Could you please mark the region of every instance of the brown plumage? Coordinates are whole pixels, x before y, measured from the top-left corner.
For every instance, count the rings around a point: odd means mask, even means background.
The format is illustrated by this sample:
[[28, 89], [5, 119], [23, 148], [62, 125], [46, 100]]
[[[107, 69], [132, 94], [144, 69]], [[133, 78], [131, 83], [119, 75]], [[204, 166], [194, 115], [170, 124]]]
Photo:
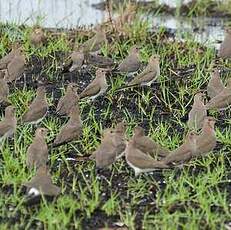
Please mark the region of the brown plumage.
[[54, 147], [59, 146], [68, 142], [70, 142], [78, 139], [81, 134], [82, 130], [82, 123], [80, 115], [79, 107], [80, 106], [76, 105], [74, 106], [73, 106], [70, 112], [69, 117], [70, 117], [68, 122], [62, 127], [59, 133], [56, 137], [53, 144]]
[[37, 169], [36, 174], [29, 182], [24, 183], [24, 187], [25, 186], [29, 188], [29, 195], [33, 195], [32, 194], [36, 196], [39, 195], [56, 196], [61, 192], [61, 189], [53, 184], [52, 181], [51, 175], [50, 175], [49, 171], [46, 166], [42, 166]]
[[5, 116], [0, 123], [0, 141], [6, 138], [10, 137], [15, 133], [17, 125], [17, 120], [15, 114], [15, 107], [13, 106], [8, 106], [5, 110]]
[[128, 55], [119, 65], [117, 69], [120, 72], [129, 73], [133, 73], [139, 70], [141, 63], [139, 57], [139, 50], [137, 46], [133, 46], [130, 51]]
[[231, 103], [231, 79], [229, 79], [227, 83], [227, 86], [218, 94], [214, 97], [205, 105], [207, 110], [212, 109], [223, 110], [229, 107], [230, 107]]
[[106, 71], [102, 69], [98, 69], [96, 72], [96, 76], [94, 80], [80, 93], [79, 97], [82, 98], [89, 97], [93, 100], [99, 96], [105, 93], [108, 87], [108, 85], [106, 79]]
[[84, 62], [85, 57], [83, 52], [81, 51], [73, 51], [70, 56], [70, 58], [72, 62], [72, 64], [70, 68], [69, 67], [69, 72], [72, 72], [76, 70], [80, 70]]
[[65, 95], [62, 97], [60, 99], [57, 106], [56, 111], [59, 115], [64, 116], [62, 115], [67, 115], [69, 114], [72, 107], [78, 103], [79, 98], [77, 92], [77, 85], [74, 83], [70, 83], [67, 87], [67, 89]]
[[28, 110], [22, 117], [22, 122], [25, 123], [37, 124], [38, 123], [44, 118], [48, 110], [49, 106], [46, 99], [46, 90], [44, 86], [40, 86], [37, 90], [37, 94], [35, 98], [32, 102], [28, 109]]
[[194, 130], [198, 131], [197, 130], [202, 128], [204, 119], [207, 115], [207, 111], [204, 104], [203, 100], [204, 94], [202, 93], [197, 93], [194, 97], [194, 102], [188, 116], [188, 120], [187, 124], [190, 129]]
[[170, 153], [170, 152], [168, 149], [164, 148], [147, 136], [145, 136], [144, 129], [141, 127], [137, 126], [134, 130], [134, 134], [132, 138], [133, 140], [134, 146], [140, 150], [145, 153], [148, 153], [152, 155], [157, 156], [163, 157]]
[[218, 56], [222, 58], [230, 58], [231, 56], [231, 29], [229, 28], [230, 29], [226, 29], [225, 37], [223, 41], [220, 46], [220, 48], [218, 52]]
[[7, 69], [7, 66], [12, 60], [16, 55], [20, 55], [22, 51], [22, 49], [18, 43], [14, 44], [11, 51], [3, 57], [0, 60], [0, 67], [1, 71], [3, 69]]
[[4, 72], [2, 71], [0, 71], [0, 103], [9, 103], [8, 99], [9, 93], [9, 87], [7, 83], [4, 78]]
[[125, 130], [125, 125], [123, 122], [119, 122], [115, 128], [115, 129], [111, 128], [104, 130], [101, 140], [101, 143], [97, 149], [92, 154], [91, 159], [95, 158], [96, 162], [96, 167], [99, 168], [104, 168], [109, 166], [116, 161], [116, 159], [120, 158], [124, 153], [126, 147]]
[[207, 86], [207, 92], [209, 97], [212, 98], [219, 94], [224, 88], [225, 88], [223, 83], [222, 83], [218, 69], [214, 69], [214, 71], [212, 73], [211, 77]]
[[27, 161], [26, 159], [27, 167], [30, 168], [30, 169], [34, 167], [38, 168], [45, 165], [48, 159], [48, 148], [45, 140], [47, 133], [48, 130], [45, 128], [38, 128], [36, 131], [35, 136], [32, 142], [27, 151]]
[[5, 75], [5, 79], [7, 82], [11, 82], [15, 81], [19, 79], [23, 73], [25, 68], [26, 60], [24, 55], [21, 49], [19, 50], [21, 51], [20, 53], [15, 55], [8, 64], [7, 66], [7, 70]]
[[203, 156], [214, 149], [216, 145], [217, 140], [214, 128], [215, 123], [215, 119], [212, 117], [207, 117], [204, 119], [204, 123], [203, 125], [201, 134], [197, 137], [196, 142], [196, 150], [193, 154], [193, 156]]
[[134, 142], [134, 140], [130, 140], [127, 144], [127, 146], [125, 152], [126, 160], [128, 164], [135, 172], [135, 176], [139, 175], [141, 173], [145, 172], [149, 172], [153, 171], [157, 169], [161, 169], [168, 168], [168, 167], [165, 163], [161, 161], [157, 161], [154, 159], [149, 155], [141, 151], [140, 149], [136, 148], [136, 146]]
[[98, 51], [103, 45], [103, 44], [107, 42], [105, 31], [99, 26], [96, 28], [96, 32], [95, 35], [91, 38], [89, 39], [81, 45], [79, 50], [81, 50], [85, 53]]
[[175, 163], [178, 164], [183, 163], [191, 159], [196, 151], [197, 145], [196, 143], [197, 137], [198, 136], [195, 131], [190, 131], [186, 136], [186, 137], [183, 144], [179, 146], [176, 150], [173, 151], [163, 159], [163, 162], [167, 164], [171, 163]]
[[46, 40], [46, 36], [42, 28], [35, 28], [30, 35], [30, 38], [29, 38], [32, 45], [36, 46], [37, 47], [43, 45]]
[[95, 66], [99, 68], [110, 68], [114, 66], [115, 65], [114, 60], [108, 57], [102, 56], [103, 55], [98, 55], [94, 53], [90, 53], [86, 55], [86, 60], [87, 64], [89, 64]]
[[128, 86], [137, 85], [143, 86], [144, 85], [150, 86], [158, 77], [160, 74], [159, 60], [159, 56], [157, 55], [152, 55], [149, 60], [149, 62], [145, 69], [139, 74], [132, 79], [128, 84]]

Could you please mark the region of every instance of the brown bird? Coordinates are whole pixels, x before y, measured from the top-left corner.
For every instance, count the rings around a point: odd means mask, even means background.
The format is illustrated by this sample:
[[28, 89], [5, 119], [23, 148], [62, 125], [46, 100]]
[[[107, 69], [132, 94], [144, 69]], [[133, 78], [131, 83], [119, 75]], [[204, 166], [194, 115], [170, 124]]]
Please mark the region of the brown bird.
[[79, 50], [81, 50], [85, 53], [99, 51], [103, 44], [107, 42], [107, 40], [105, 32], [100, 26], [98, 26], [95, 32], [96, 32], [94, 36], [85, 42], [81, 45]]
[[108, 85], [106, 79], [106, 70], [102, 69], [98, 69], [96, 72], [96, 78], [84, 89], [82, 93], [80, 93], [79, 97], [81, 98], [90, 97], [90, 99], [94, 100], [94, 99], [103, 94], [107, 91]]
[[210, 80], [207, 86], [207, 92], [209, 97], [212, 98], [219, 94], [224, 88], [225, 88], [223, 83], [222, 82], [220, 77], [219, 70], [217, 69], [215, 69], [212, 73]]
[[159, 60], [159, 56], [157, 55], [152, 55], [146, 68], [139, 74], [132, 79], [128, 84], [128, 86], [138, 85], [142, 86], [146, 85], [149, 86], [157, 79], [160, 74]]
[[52, 183], [51, 175], [50, 174], [46, 166], [45, 165], [38, 168], [35, 176], [28, 182], [24, 183], [24, 187], [25, 186], [29, 188], [29, 190], [28, 194], [31, 195], [38, 196], [38, 195], [57, 196], [61, 191], [61, 189]]
[[80, 70], [84, 62], [85, 57], [83, 52], [81, 51], [73, 51], [70, 56], [71, 62], [72, 60], [72, 65], [69, 69], [69, 72], [72, 72], [76, 70]]
[[4, 72], [2, 71], [0, 71], [0, 103], [4, 103], [8, 104], [9, 103], [8, 99], [9, 93], [9, 87], [7, 83], [4, 78]]
[[19, 77], [23, 74], [25, 67], [26, 61], [25, 56], [20, 48], [21, 53], [14, 56], [10, 62], [9, 62], [7, 66], [7, 70], [5, 76], [5, 80], [8, 82], [12, 82], [18, 80]]
[[102, 56], [103, 55], [98, 55], [94, 53], [90, 53], [86, 55], [86, 60], [87, 64], [89, 64], [95, 66], [99, 68], [110, 68], [115, 65], [115, 64], [114, 60], [108, 57]]
[[141, 65], [141, 63], [139, 57], [139, 50], [137, 46], [133, 46], [130, 51], [128, 55], [119, 65], [117, 69], [120, 72], [124, 73], [128, 73], [129, 75], [134, 73], [134, 72], [138, 71]]
[[65, 95], [62, 97], [60, 99], [57, 106], [56, 111], [58, 114], [62, 116], [66, 114], [67, 115], [69, 114], [72, 107], [78, 102], [79, 98], [77, 92], [77, 85], [74, 83], [69, 83], [69, 84], [66, 91]]
[[226, 32], [225, 37], [223, 41], [220, 46], [220, 48], [218, 52], [218, 56], [222, 58], [230, 58], [231, 56], [231, 29], [229, 28], [225, 30], [227, 31]]
[[59, 133], [56, 137], [53, 144], [53, 147], [59, 146], [68, 142], [70, 142], [78, 139], [81, 134], [82, 130], [82, 123], [80, 115], [79, 106], [77, 105], [72, 107], [69, 116], [69, 120], [61, 129]]
[[5, 110], [5, 116], [1, 122], [0, 123], [0, 141], [1, 141], [6, 138], [10, 137], [15, 133], [17, 125], [17, 120], [15, 114], [16, 109], [15, 108], [14, 106], [8, 106]]
[[38, 128], [36, 131], [35, 136], [32, 143], [29, 147], [27, 151], [27, 158], [26, 163], [28, 168], [32, 169], [34, 167], [38, 168], [41, 166], [45, 166], [48, 159], [48, 148], [45, 140], [47, 133], [48, 130], [45, 128]]
[[30, 39], [31, 44], [35, 46], [35, 47], [42, 46], [46, 40], [46, 36], [42, 28], [36, 27], [32, 32], [29, 39]]
[[170, 151], [169, 150], [164, 148], [155, 142], [150, 138], [147, 136], [145, 136], [144, 130], [142, 127], [138, 126], [134, 129], [134, 134], [132, 138], [134, 145], [137, 148], [141, 151], [145, 153], [148, 153], [152, 155], [157, 156], [163, 157], [170, 153]]
[[126, 148], [125, 153], [126, 160], [128, 164], [135, 172], [135, 176], [139, 175], [141, 173], [145, 172], [149, 172], [153, 171], [157, 169], [161, 169], [168, 168], [168, 167], [165, 163], [161, 161], [157, 161], [147, 154], [143, 152], [139, 149], [137, 148], [133, 139], [131, 139], [127, 144]]
[[21, 46], [17, 43], [13, 45], [11, 52], [10, 52], [6, 55], [0, 59], [0, 67], [1, 71], [3, 69], [7, 69], [7, 66], [12, 60], [16, 55], [20, 55], [22, 51], [22, 50]]
[[126, 146], [126, 142], [125, 133], [126, 127], [124, 123], [120, 121], [115, 128], [115, 129], [111, 128], [104, 130], [101, 140], [101, 144], [100, 145], [96, 150], [96, 151], [92, 153], [91, 159], [95, 158], [96, 162], [96, 167], [99, 168], [104, 168], [109, 166], [122, 156], [123, 156]]
[[205, 106], [207, 110], [211, 109], [224, 110], [229, 107], [230, 107], [231, 103], [231, 79], [229, 79], [227, 83], [227, 85], [219, 94], [212, 98], [211, 99]]
[[204, 119], [207, 115], [207, 111], [203, 101], [204, 94], [202, 93], [197, 93], [194, 97], [194, 102], [188, 116], [188, 120], [187, 124], [189, 128], [194, 130], [197, 131], [197, 130], [202, 128]]
[[32, 102], [28, 109], [28, 110], [22, 117], [22, 121], [23, 123], [38, 124], [45, 116], [48, 110], [49, 106], [46, 99], [46, 90], [44, 86], [41, 86], [37, 88], [37, 94], [35, 98]]
[[180, 164], [185, 162], [191, 159], [197, 150], [197, 138], [198, 136], [195, 131], [190, 131], [186, 136], [184, 143], [175, 150], [173, 151], [163, 159], [163, 162], [166, 164], [173, 163]]
[[214, 149], [216, 145], [217, 140], [215, 132], [214, 127], [216, 120], [212, 117], [207, 117], [204, 119], [204, 123], [203, 125], [201, 134], [196, 138], [196, 150], [193, 154], [193, 156], [203, 156]]

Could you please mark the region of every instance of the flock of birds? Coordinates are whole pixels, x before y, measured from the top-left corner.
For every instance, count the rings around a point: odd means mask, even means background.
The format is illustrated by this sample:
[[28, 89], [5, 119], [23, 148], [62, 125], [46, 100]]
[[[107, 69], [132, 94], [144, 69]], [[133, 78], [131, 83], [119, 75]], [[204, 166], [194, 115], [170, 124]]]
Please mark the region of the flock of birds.
[[[194, 97], [194, 102], [188, 116], [188, 123], [189, 131], [182, 145], [172, 151], [167, 149], [155, 142], [149, 137], [145, 135], [145, 130], [138, 126], [134, 129], [134, 135], [128, 142], [125, 133], [127, 123], [121, 122], [115, 126], [104, 130], [101, 137], [101, 143], [98, 147], [89, 158], [95, 160], [97, 168], [104, 168], [109, 166], [114, 163], [117, 159], [124, 155], [128, 164], [135, 172], [136, 176], [144, 172], [149, 172], [158, 169], [164, 169], [179, 165], [188, 161], [193, 158], [204, 155], [213, 150], [216, 145], [217, 140], [214, 129], [215, 121], [213, 117], [207, 116], [207, 111], [211, 109], [222, 110], [228, 108], [231, 104], [231, 79], [229, 79], [225, 85], [221, 80], [219, 71], [215, 69], [212, 74], [207, 87], [207, 93], [210, 98], [209, 102], [204, 105], [204, 93], [197, 93]], [[68, 116], [69, 120], [62, 128], [51, 144], [53, 148], [76, 140], [81, 137], [82, 124], [78, 102], [81, 99], [87, 98], [95, 100], [106, 92], [108, 88], [106, 77], [106, 72], [113, 71], [133, 76], [133, 79], [127, 83], [125, 87], [142, 86], [150, 87], [153, 82], [160, 76], [159, 55], [152, 55], [146, 67], [139, 73], [135, 74], [141, 67], [141, 62], [139, 56], [139, 47], [133, 46], [128, 55], [115, 69], [99, 68], [96, 71], [96, 77], [78, 96], [77, 91], [77, 85], [74, 83], [69, 83], [64, 96], [60, 98], [56, 110], [57, 114], [61, 116]], [[32, 142], [27, 151], [27, 157], [26, 164], [29, 169], [36, 168], [36, 175], [28, 182], [24, 183], [30, 195], [37, 195], [41, 194], [51, 196], [56, 196], [61, 192], [60, 188], [53, 184], [51, 178], [47, 164], [49, 148], [46, 142], [47, 129], [39, 127], [36, 131]], [[0, 103], [9, 103], [8, 99], [9, 93], [9, 82], [16, 82], [21, 76], [24, 71], [26, 62], [22, 47], [16, 44], [9, 53], [0, 60]], [[105, 43], [107, 41], [105, 32], [101, 27], [97, 27], [95, 35], [80, 46], [77, 51], [73, 51], [69, 58], [71, 64], [69, 71], [80, 71], [83, 65], [92, 54], [95, 59], [105, 60], [108, 64], [108, 58], [101, 56], [97, 53]], [[27, 110], [20, 119], [20, 124], [39, 124], [45, 116], [49, 108], [46, 97], [46, 90], [45, 86], [38, 86], [36, 96], [29, 106]], [[0, 123], [0, 140], [12, 137], [16, 130], [17, 122], [14, 106], [10, 105], [5, 108], [5, 116]], [[231, 58], [231, 31], [227, 29], [227, 33], [218, 53], [221, 58]], [[30, 37], [31, 43], [36, 46], [42, 46], [46, 39], [44, 32], [41, 28], [36, 28], [32, 33]]]

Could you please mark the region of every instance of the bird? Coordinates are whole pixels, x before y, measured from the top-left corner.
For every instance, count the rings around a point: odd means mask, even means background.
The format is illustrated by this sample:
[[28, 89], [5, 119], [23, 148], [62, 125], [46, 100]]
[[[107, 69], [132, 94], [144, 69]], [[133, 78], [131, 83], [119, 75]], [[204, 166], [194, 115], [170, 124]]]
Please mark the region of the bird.
[[224, 110], [231, 106], [231, 79], [228, 79], [226, 87], [218, 94], [209, 101], [208, 102], [205, 106], [207, 110], [211, 109]]
[[157, 169], [164, 169], [169, 167], [164, 162], [155, 160], [149, 155], [143, 152], [139, 149], [137, 148], [133, 139], [131, 139], [127, 144], [125, 151], [125, 155], [126, 161], [131, 168], [135, 171], [135, 176], [137, 176], [141, 173], [145, 172], [149, 172], [153, 171]]
[[5, 116], [1, 122], [0, 120], [0, 141], [1, 141], [6, 138], [10, 137], [15, 133], [17, 125], [17, 121], [16, 116], [15, 114], [16, 110], [14, 106], [7, 106], [5, 110]]
[[90, 97], [90, 99], [94, 100], [94, 99], [103, 94], [107, 91], [108, 85], [106, 79], [106, 70], [102, 69], [97, 69], [96, 74], [96, 76], [94, 80], [81, 92], [79, 96], [80, 98], [81, 99], [86, 97]]
[[81, 50], [85, 53], [94, 52], [100, 50], [103, 44], [107, 42], [107, 40], [105, 32], [100, 26], [97, 26], [95, 31], [95, 35], [91, 38], [89, 39], [80, 46], [79, 50]]
[[88, 53], [86, 56], [86, 63], [97, 67], [100, 68], [110, 68], [114, 66], [115, 64], [114, 60], [108, 57], [107, 57], [93, 53]]
[[5, 71], [5, 77], [4, 79], [8, 82], [12, 82], [18, 80], [18, 79], [22, 74], [24, 71], [26, 62], [25, 55], [24, 55], [22, 50], [20, 49], [21, 52], [18, 54], [16, 54], [8, 64], [7, 67], [7, 71]]
[[69, 114], [72, 107], [78, 102], [79, 98], [77, 92], [77, 84], [75, 83], [69, 83], [67, 87], [67, 89], [65, 95], [62, 97], [60, 99], [57, 105], [56, 112], [56, 113], [60, 115], [60, 116], [67, 115]]
[[37, 27], [35, 28], [34, 29], [30, 35], [29, 39], [32, 45], [34, 45], [36, 47], [43, 45], [46, 40], [46, 36], [42, 28]]
[[27, 156], [26, 163], [28, 168], [31, 169], [34, 167], [38, 168], [41, 166], [45, 166], [48, 159], [48, 148], [45, 140], [48, 130], [45, 128], [38, 128], [35, 133], [35, 136], [31, 144], [28, 148], [27, 152]]
[[30, 105], [27, 112], [25, 112], [21, 119], [22, 122], [24, 123], [37, 124], [42, 121], [43, 118], [45, 117], [48, 110], [49, 106], [46, 99], [46, 90], [44, 86], [39, 86], [37, 89], [37, 94], [35, 98]]
[[61, 145], [78, 139], [81, 134], [82, 130], [82, 123], [80, 115], [79, 107], [78, 105], [73, 105], [69, 114], [69, 119], [67, 123], [63, 126], [58, 134], [55, 139], [53, 143], [53, 147], [56, 147]]
[[196, 150], [193, 154], [194, 157], [203, 156], [210, 152], [215, 148], [217, 141], [217, 140], [214, 128], [216, 120], [215, 119], [215, 118], [209, 116], [205, 118], [204, 121], [201, 133], [200, 133], [196, 139]]
[[157, 55], [152, 55], [149, 60], [148, 64], [144, 70], [139, 74], [132, 79], [127, 85], [129, 86], [133, 86], [137, 85], [144, 86], [146, 85], [149, 86], [157, 79], [160, 74], [159, 60], [159, 56]]
[[214, 69], [212, 73], [211, 77], [207, 86], [207, 93], [210, 98], [212, 98], [219, 94], [225, 87], [221, 80], [220, 76], [219, 71], [218, 69]]
[[69, 67], [69, 72], [72, 72], [76, 70], [80, 70], [84, 62], [85, 58], [84, 52], [82, 51], [73, 51], [70, 56], [70, 58], [72, 62], [72, 64], [70, 68]]
[[140, 150], [145, 153], [149, 153], [151, 155], [163, 157], [170, 153], [170, 152], [168, 149], [164, 148], [147, 136], [145, 136], [144, 130], [142, 127], [138, 126], [134, 129], [134, 134], [132, 138], [134, 142], [134, 146]]
[[95, 159], [96, 163], [96, 168], [105, 168], [109, 166], [122, 156], [123, 156], [126, 146], [126, 141], [125, 134], [126, 126], [124, 122], [119, 122], [113, 130], [113, 128], [109, 128], [103, 131], [103, 134], [101, 138], [101, 143], [97, 149], [93, 152], [90, 158], [91, 159]]
[[225, 35], [225, 37], [223, 41], [220, 46], [218, 53], [218, 56], [222, 58], [230, 58], [231, 56], [231, 28], [227, 28], [225, 32], [226, 32]]
[[137, 46], [133, 46], [130, 51], [127, 57], [121, 62], [117, 68], [118, 71], [122, 73], [128, 73], [129, 75], [134, 73], [134, 72], [138, 71], [141, 65], [141, 63], [139, 57], [139, 50]]
[[0, 103], [7, 104], [9, 103], [8, 97], [9, 95], [9, 87], [7, 83], [4, 78], [4, 72], [2, 71], [0, 71]]
[[182, 145], [180, 145], [177, 149], [173, 151], [163, 159], [163, 162], [166, 164], [174, 163], [177, 164], [183, 163], [191, 159], [195, 153], [197, 149], [197, 140], [198, 134], [194, 131], [189, 131], [186, 136], [184, 141]]
[[202, 93], [197, 93], [194, 97], [194, 102], [190, 111], [188, 115], [188, 120], [187, 124], [189, 128], [196, 131], [202, 128], [204, 119], [207, 115], [207, 111], [203, 101], [203, 97], [206, 96]]
[[7, 69], [7, 66], [12, 60], [16, 55], [20, 55], [22, 51], [22, 48], [19, 43], [14, 43], [16, 44], [13, 44], [12, 50], [7, 54], [0, 59], [0, 70], [5, 69]]
[[29, 190], [28, 194], [34, 196], [42, 195], [51, 196], [56, 196], [60, 194], [61, 190], [60, 188], [52, 183], [52, 179], [48, 169], [46, 165], [39, 167], [36, 172], [36, 174], [30, 181], [23, 184], [25, 186], [29, 189]]

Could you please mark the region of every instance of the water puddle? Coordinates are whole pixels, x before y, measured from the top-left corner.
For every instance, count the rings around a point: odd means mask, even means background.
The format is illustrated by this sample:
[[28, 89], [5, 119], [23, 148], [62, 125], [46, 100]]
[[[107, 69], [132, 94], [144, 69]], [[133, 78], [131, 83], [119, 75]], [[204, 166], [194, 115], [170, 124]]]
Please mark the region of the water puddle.
[[[34, 25], [37, 22], [45, 27], [54, 28], [71, 28], [79, 26], [87, 26], [99, 23], [104, 20], [106, 12], [102, 10], [97, 9], [91, 6], [101, 2], [101, 0], [51, 0], [47, 1], [43, 0], [0, 0], [0, 18], [1, 22], [14, 22], [20, 24]], [[165, 27], [175, 33], [179, 39], [184, 38], [185, 34], [193, 34], [196, 40], [206, 45], [218, 47], [217, 42], [223, 39], [224, 35], [224, 26], [227, 22], [228, 19], [222, 18], [208, 18], [202, 17], [192, 18], [168, 16], [154, 16], [149, 14], [146, 18], [150, 21], [151, 27]], [[159, 4], [166, 4], [174, 8], [180, 4], [185, 4], [189, 2], [189, 0], [182, 1], [180, 0], [159, 0]]]

